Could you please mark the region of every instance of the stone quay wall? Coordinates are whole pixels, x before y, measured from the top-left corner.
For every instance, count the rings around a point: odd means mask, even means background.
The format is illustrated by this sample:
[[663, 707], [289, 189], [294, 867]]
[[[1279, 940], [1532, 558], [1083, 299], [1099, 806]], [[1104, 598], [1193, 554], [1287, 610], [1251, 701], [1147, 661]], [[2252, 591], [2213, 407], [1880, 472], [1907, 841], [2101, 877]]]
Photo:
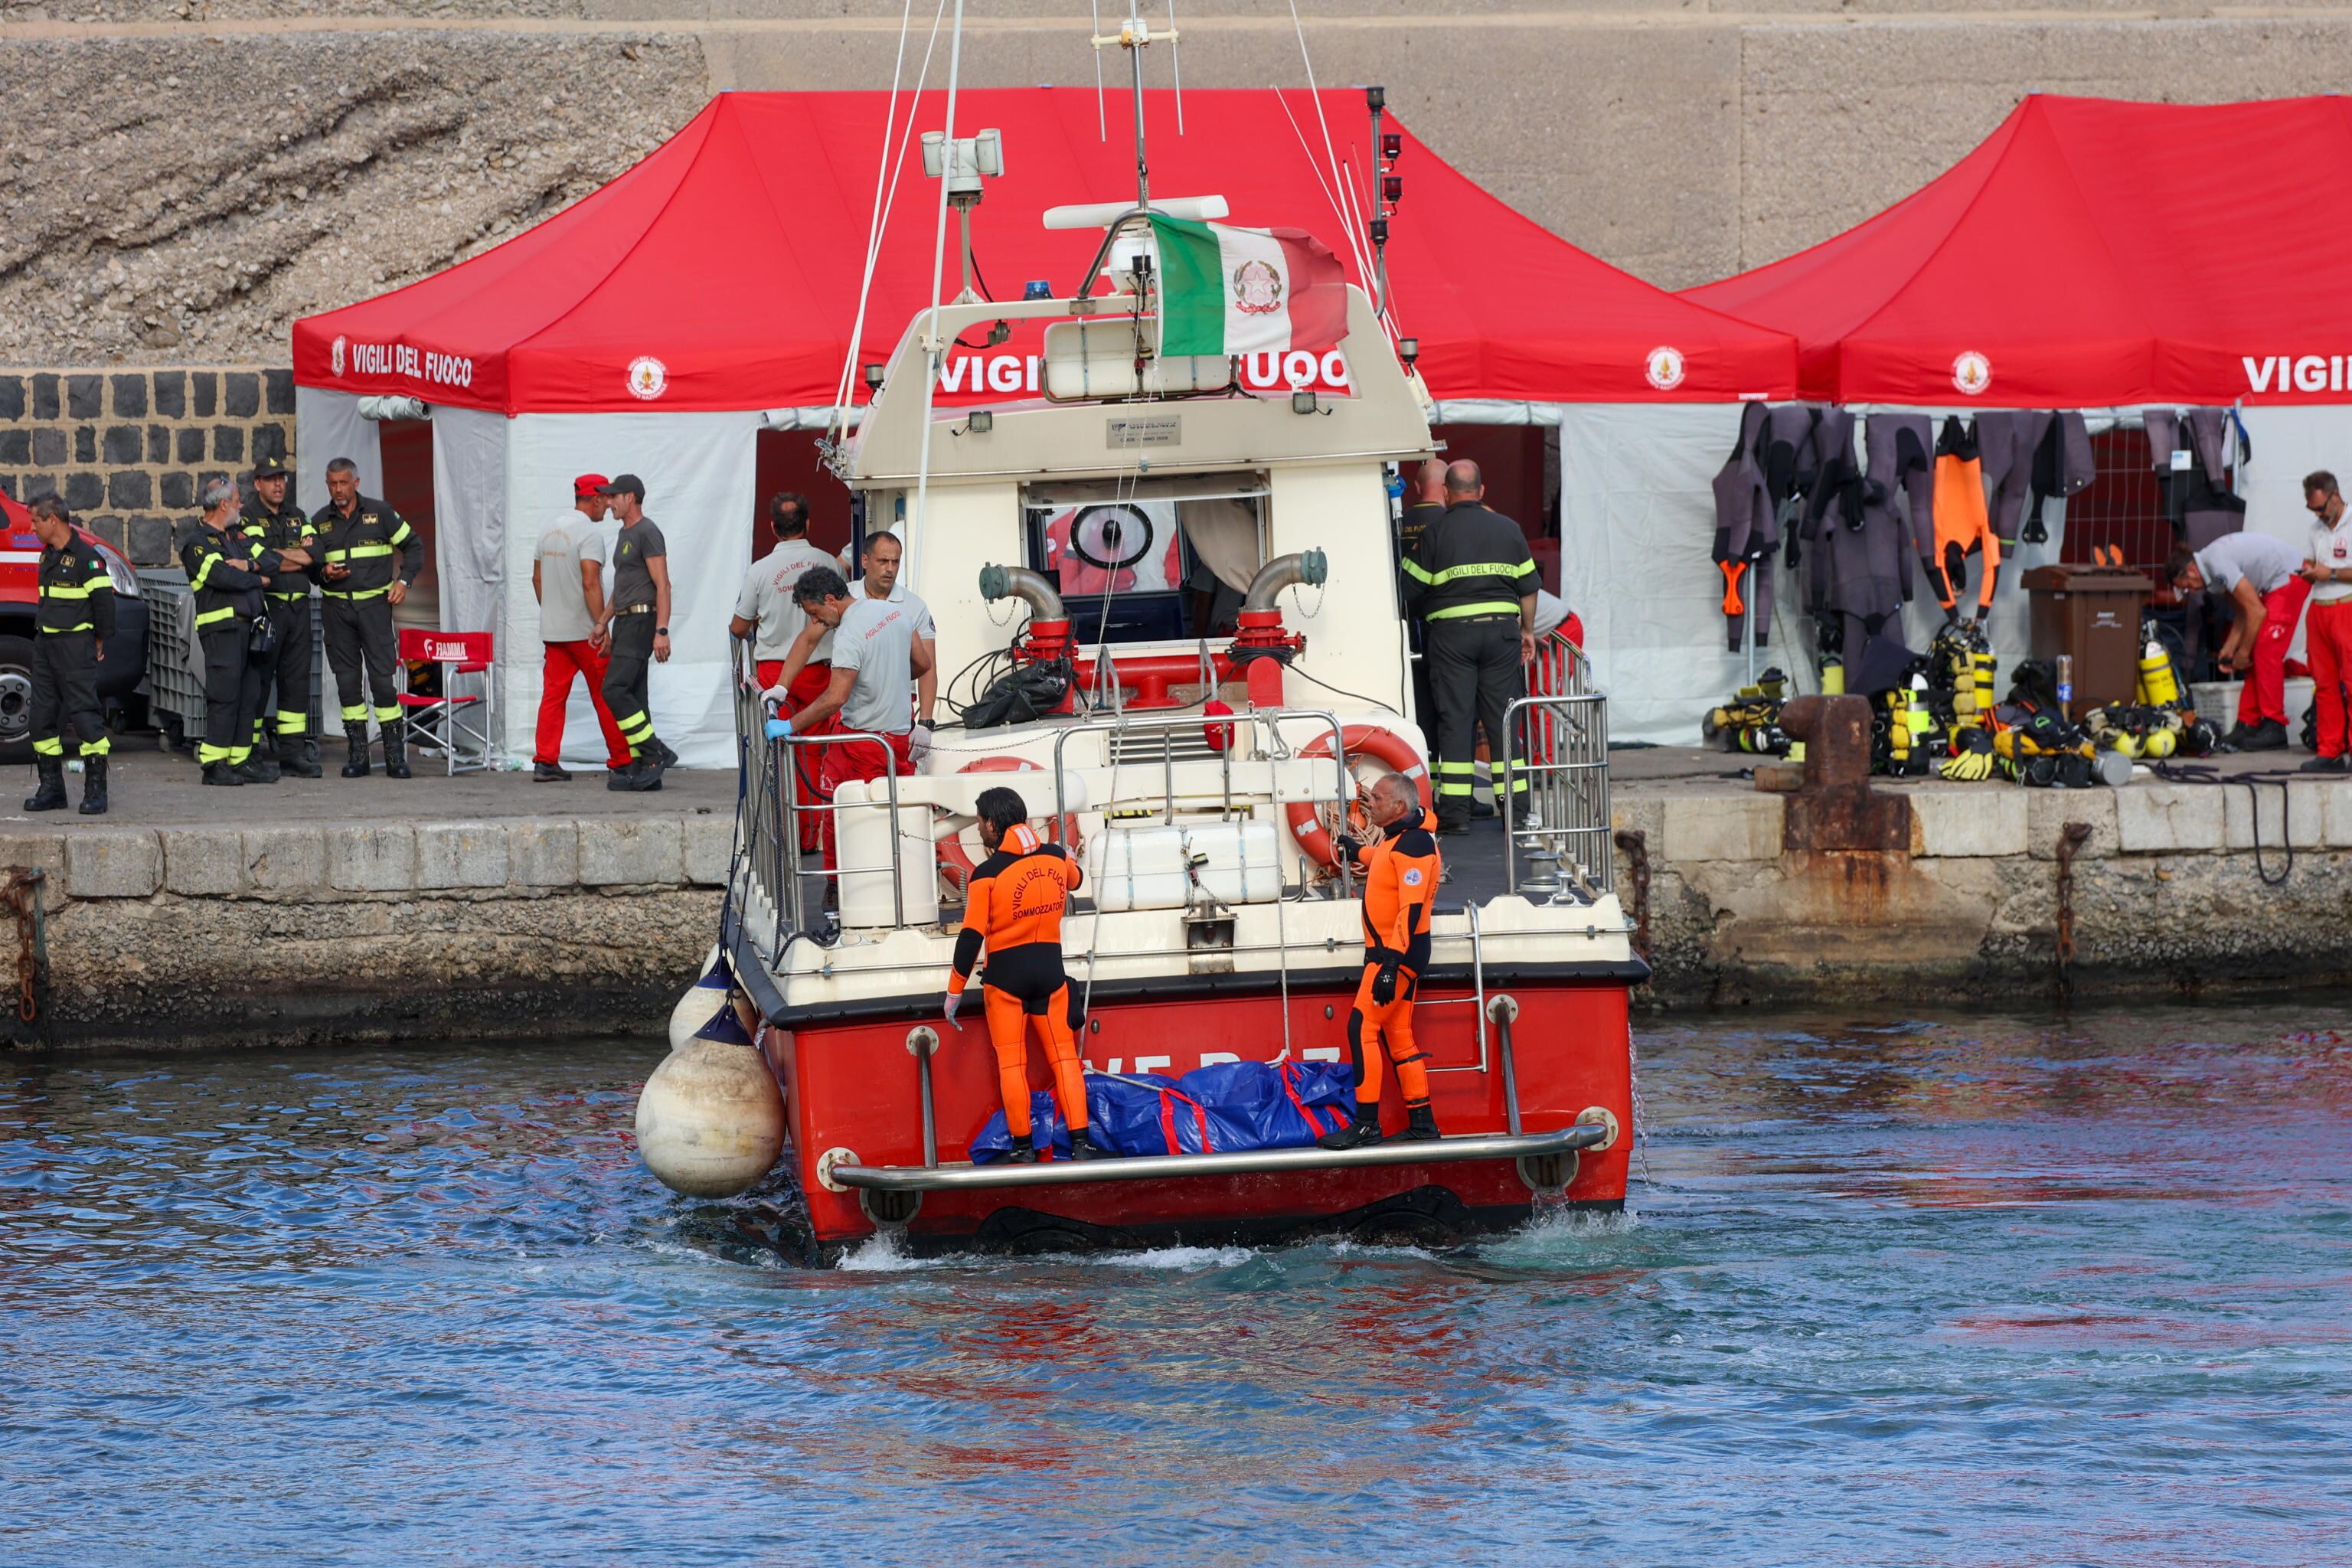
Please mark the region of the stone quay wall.
[[173, 523], [195, 511], [202, 485], [215, 475], [239, 479], [258, 460], [295, 457], [294, 387], [290, 370], [248, 365], [101, 371], [0, 367], [0, 490], [23, 502], [50, 492], [62, 497], [93, 531], [141, 567], [169, 564]]
[[392, 822], [330, 826], [7, 828], [0, 833], [0, 866], [39, 867], [44, 872], [54, 1039], [73, 1049], [658, 1033], [714, 941], [734, 825], [725, 815]]
[[[2060, 791], [1936, 784], [1886, 790], [1908, 797], [1913, 819], [1908, 852], [1802, 852], [1784, 847], [1784, 796], [1723, 787], [1618, 798], [1612, 813], [1620, 834], [1636, 834], [1648, 868], [1647, 919], [1656, 1005], [1673, 1006], [1899, 1002], [1920, 1006], [2027, 1006], [2065, 999], [2159, 1003], [2242, 992], [2342, 986], [2352, 972], [2352, 781], [2311, 779], [2284, 784], [2138, 783], [2116, 790]], [[1632, 912], [1637, 905], [1635, 860], [1620, 844], [1617, 889]], [[2062, 900], [2071, 905], [2074, 952], [2063, 971], [2058, 958]], [[2090, 830], [2064, 867], [2058, 845], [2073, 823]]]

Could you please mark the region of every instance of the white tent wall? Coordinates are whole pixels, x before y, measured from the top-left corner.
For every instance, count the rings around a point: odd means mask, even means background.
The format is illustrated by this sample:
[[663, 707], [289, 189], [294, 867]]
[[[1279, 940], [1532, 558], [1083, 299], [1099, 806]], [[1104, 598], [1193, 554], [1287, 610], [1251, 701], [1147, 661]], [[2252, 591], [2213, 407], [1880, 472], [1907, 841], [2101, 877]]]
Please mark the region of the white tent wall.
[[[1581, 620], [1599, 686], [1608, 693], [1611, 739], [1678, 745], [1697, 744], [1702, 714], [1740, 684], [1746, 667], [1739, 654], [1727, 650], [1720, 574], [1709, 559], [1715, 526], [1711, 481], [1737, 440], [1741, 409], [1738, 404], [1557, 405], [1560, 438], [1562, 597]], [[1778, 627], [1758, 667], [1789, 659]]]
[[[294, 500], [307, 515], [313, 515], [328, 504], [325, 479], [326, 465], [338, 457], [348, 457], [356, 465], [362, 493], [382, 496], [383, 474], [377, 425], [359, 414], [360, 397], [353, 394], [296, 386], [296, 447]], [[340, 692], [332, 673], [322, 658], [316, 673], [322, 722], [321, 746], [341, 743]]]
[[[504, 674], [499, 716], [509, 757], [530, 759], [544, 668], [530, 574], [540, 536], [571, 504], [572, 478], [581, 472], [635, 473], [646, 484], [646, 511], [667, 539], [672, 590], [671, 659], [654, 667], [650, 680], [651, 713], [657, 732], [689, 767], [733, 767], [736, 758], [727, 623], [751, 555], [759, 413], [523, 415], [507, 421], [501, 609], [496, 629]], [[603, 742], [585, 689], [575, 683], [567, 714], [563, 758], [591, 767], [604, 763]], [[441, 521], [445, 563], [457, 520], [445, 510]], [[609, 519], [603, 527], [608, 545], [618, 527]], [[445, 605], [456, 590], [445, 578]]]

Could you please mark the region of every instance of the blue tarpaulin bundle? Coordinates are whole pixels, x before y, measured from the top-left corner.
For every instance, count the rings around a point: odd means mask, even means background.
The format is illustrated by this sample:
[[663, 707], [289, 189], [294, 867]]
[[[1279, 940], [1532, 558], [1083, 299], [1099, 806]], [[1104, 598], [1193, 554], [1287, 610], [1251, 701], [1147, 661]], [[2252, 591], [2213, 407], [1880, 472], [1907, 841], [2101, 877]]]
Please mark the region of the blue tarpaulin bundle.
[[[1055, 1159], [1069, 1158], [1070, 1138], [1052, 1093], [1039, 1090], [1031, 1094], [1032, 1143], [1042, 1152], [1050, 1149]], [[990, 1163], [1003, 1160], [1013, 1147], [1003, 1110], [993, 1112], [970, 1147], [973, 1163]]]
[[[1337, 1064], [1238, 1062], [1206, 1066], [1173, 1081], [1161, 1075], [1087, 1073], [1090, 1142], [1107, 1153], [1124, 1157], [1303, 1147], [1349, 1124], [1354, 1103], [1352, 1071]], [[1035, 1090], [1032, 1096], [1033, 1137], [1056, 1158], [1067, 1158], [1069, 1137], [1050, 1093]], [[975, 1163], [1001, 1160], [1011, 1147], [1002, 1111], [992, 1115], [971, 1148]]]

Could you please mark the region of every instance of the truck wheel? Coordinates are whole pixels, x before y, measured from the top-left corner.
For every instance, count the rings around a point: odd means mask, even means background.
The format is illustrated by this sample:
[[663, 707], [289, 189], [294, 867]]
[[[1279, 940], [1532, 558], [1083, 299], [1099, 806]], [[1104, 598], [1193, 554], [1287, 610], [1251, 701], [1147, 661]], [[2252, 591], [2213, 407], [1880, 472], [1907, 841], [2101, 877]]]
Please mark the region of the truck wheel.
[[31, 762], [33, 755], [29, 735], [32, 692], [31, 666], [33, 646], [29, 638], [17, 636], [0, 636], [0, 764], [21, 765]]

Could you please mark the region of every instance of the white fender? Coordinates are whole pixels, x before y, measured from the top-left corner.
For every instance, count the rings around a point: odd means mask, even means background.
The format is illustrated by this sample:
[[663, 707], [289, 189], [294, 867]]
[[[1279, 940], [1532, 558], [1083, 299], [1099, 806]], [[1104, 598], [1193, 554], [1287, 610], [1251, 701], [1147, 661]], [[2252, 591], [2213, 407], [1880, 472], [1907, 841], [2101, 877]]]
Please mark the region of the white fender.
[[683, 994], [674, 1009], [669, 1025], [669, 1043], [673, 1051], [681, 1048], [729, 1005], [735, 981], [730, 964], [714, 943], [705, 963], [700, 979]]
[[785, 1142], [784, 1107], [776, 1080], [733, 1012], [723, 1003], [705, 1030], [671, 1053], [647, 1081], [636, 1104], [635, 1131], [640, 1154], [649, 1171], [673, 1191], [693, 1197], [728, 1197], [751, 1189], [774, 1166]]

